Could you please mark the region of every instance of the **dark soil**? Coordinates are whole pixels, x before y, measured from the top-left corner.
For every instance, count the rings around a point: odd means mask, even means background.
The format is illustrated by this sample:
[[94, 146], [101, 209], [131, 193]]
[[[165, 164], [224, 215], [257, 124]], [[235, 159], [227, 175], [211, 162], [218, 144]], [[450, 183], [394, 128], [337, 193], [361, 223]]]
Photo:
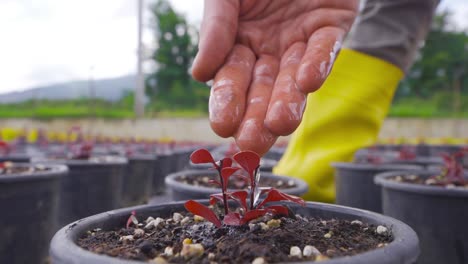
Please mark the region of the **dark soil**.
[[[350, 256], [384, 246], [392, 241], [391, 230], [381, 226], [368, 225], [358, 221], [328, 220], [298, 217], [294, 218], [281, 218], [272, 220], [266, 217], [254, 220], [249, 225], [241, 226], [224, 226], [217, 228], [212, 224], [201, 219], [194, 218], [191, 214], [180, 215], [176, 213], [173, 218], [163, 220], [158, 226], [146, 228], [148, 221], [139, 224], [138, 230], [133, 227], [109, 231], [103, 231], [99, 229], [90, 231], [76, 242], [81, 247], [95, 253], [126, 259], [146, 261], [152, 260], [159, 263], [249, 263], [258, 258], [262, 258], [267, 263], [295, 261], [316, 261], [345, 256]], [[303, 253], [306, 246], [315, 246], [313, 254], [306, 256], [298, 256], [290, 252], [292, 247], [298, 247], [298, 251]]]
[[439, 176], [436, 175], [432, 177], [422, 177], [418, 175], [403, 175], [399, 176], [396, 176], [389, 179], [399, 182], [424, 185], [435, 186], [439, 186], [447, 188], [453, 188], [457, 187], [462, 188], [467, 188], [468, 190], [468, 180], [463, 183], [457, 182], [448, 182], [443, 178]]
[[0, 168], [0, 176], [5, 175], [20, 174], [27, 175], [32, 174], [37, 172], [48, 171], [50, 168], [45, 167], [41, 165], [21, 166], [14, 166], [14, 163], [8, 162], [4, 162], [0, 164], [4, 164], [2, 165], [4, 166]]
[[[175, 179], [180, 182], [191, 185], [198, 186], [213, 188], [220, 188], [215, 184], [211, 183], [210, 180], [218, 180], [218, 176], [210, 175], [203, 176], [202, 174], [198, 176], [182, 176]], [[261, 177], [259, 182], [260, 187], [272, 187], [278, 189], [287, 189], [297, 187], [296, 183], [292, 180], [287, 181], [274, 179], [265, 177]], [[237, 177], [233, 176], [229, 178], [228, 189], [244, 189], [248, 187], [245, 181]]]

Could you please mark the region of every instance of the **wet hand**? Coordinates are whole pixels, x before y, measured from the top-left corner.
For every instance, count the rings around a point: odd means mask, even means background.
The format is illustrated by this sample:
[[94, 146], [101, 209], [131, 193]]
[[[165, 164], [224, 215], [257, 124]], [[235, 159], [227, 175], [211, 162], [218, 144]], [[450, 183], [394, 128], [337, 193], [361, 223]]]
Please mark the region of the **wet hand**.
[[215, 0], [205, 0], [204, 16], [200, 34], [199, 51], [193, 63], [192, 76], [199, 81], [208, 81], [214, 79], [209, 102], [209, 116], [212, 129], [222, 137], [234, 136], [239, 147], [243, 150], [253, 150], [260, 154], [265, 153], [274, 143], [278, 137], [291, 134], [299, 126], [306, 104], [306, 96], [320, 87], [328, 75], [344, 37], [349, 30], [356, 15], [358, 4], [358, 0]]

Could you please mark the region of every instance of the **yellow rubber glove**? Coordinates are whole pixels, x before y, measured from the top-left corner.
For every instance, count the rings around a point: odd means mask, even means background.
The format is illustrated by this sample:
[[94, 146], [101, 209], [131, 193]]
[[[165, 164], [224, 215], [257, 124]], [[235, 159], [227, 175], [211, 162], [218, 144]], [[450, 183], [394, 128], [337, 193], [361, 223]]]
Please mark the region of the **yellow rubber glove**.
[[306, 181], [309, 185], [309, 192], [303, 197], [308, 200], [327, 202], [335, 202], [334, 172], [329, 163], [336, 161], [350, 161], [355, 150], [374, 143], [384, 119], [387, 113], [397, 85], [403, 76], [403, 72], [396, 66], [371, 56], [348, 49], [343, 49], [336, 60], [333, 70], [319, 91], [309, 95], [307, 99], [307, 107], [301, 124], [294, 134], [283, 157], [274, 169], [274, 173], [300, 178]]

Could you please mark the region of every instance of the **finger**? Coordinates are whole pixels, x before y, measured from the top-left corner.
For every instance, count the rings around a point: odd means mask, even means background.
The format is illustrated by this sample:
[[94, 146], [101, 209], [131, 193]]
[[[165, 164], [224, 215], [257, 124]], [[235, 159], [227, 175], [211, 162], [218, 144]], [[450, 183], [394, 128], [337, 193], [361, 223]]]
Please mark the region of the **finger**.
[[235, 133], [242, 119], [245, 109], [245, 103], [247, 91], [250, 84], [252, 73], [256, 58], [252, 51], [247, 47], [240, 45], [235, 45], [225, 64], [217, 73], [211, 90], [209, 102], [209, 115], [211, 127], [215, 133], [222, 137], [230, 137]]
[[295, 76], [301, 60], [304, 54], [306, 47], [305, 43], [295, 43], [285, 52], [281, 59], [280, 70], [274, 86], [273, 92], [270, 101], [265, 121], [266, 126], [275, 136], [283, 136], [288, 135], [294, 131], [300, 123], [306, 102], [306, 96], [298, 88], [296, 83]]
[[250, 150], [262, 155], [266, 153], [275, 142], [277, 138], [264, 126], [264, 122], [272, 92], [275, 80], [279, 70], [279, 62], [277, 58], [268, 55], [264, 55], [259, 58], [255, 65], [251, 84], [249, 89], [245, 114], [237, 132], [235, 136], [236, 142], [238, 146], [241, 150]]
[[345, 34], [345, 30], [335, 27], [326, 27], [318, 30], [309, 38], [305, 54], [301, 61], [300, 66], [297, 72], [296, 77], [297, 85], [302, 92], [306, 94], [313, 92], [319, 89], [329, 74], [331, 70], [337, 55], [341, 47], [342, 40]]
[[200, 32], [199, 50], [193, 63], [192, 71], [192, 75], [196, 80], [204, 82], [211, 80], [224, 62], [227, 56], [233, 47], [236, 35], [239, 10], [239, 0], [226, 0], [222, 1], [216, 0], [205, 0], [204, 7], [204, 15]]

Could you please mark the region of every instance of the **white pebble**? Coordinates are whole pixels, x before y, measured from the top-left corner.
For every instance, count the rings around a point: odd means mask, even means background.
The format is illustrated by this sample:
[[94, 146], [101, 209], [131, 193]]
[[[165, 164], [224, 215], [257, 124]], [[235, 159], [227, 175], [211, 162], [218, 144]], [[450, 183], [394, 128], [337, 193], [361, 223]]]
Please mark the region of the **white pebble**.
[[387, 233], [388, 229], [384, 226], [379, 225], [376, 229], [377, 234], [381, 235]]
[[355, 220], [350, 223], [353, 225], [363, 225], [363, 222], [358, 220]]
[[138, 228], [139, 229], [135, 229], [134, 232], [134, 236], [136, 237], [140, 237], [144, 235], [145, 233], [146, 232], [142, 229]]
[[431, 185], [436, 184], [436, 180], [431, 178], [429, 180], [428, 178], [425, 182], [426, 185]]
[[134, 240], [134, 236], [132, 235], [126, 235], [128, 236], [124, 236], [120, 237], [119, 241], [125, 242], [129, 242]]
[[306, 257], [317, 256], [321, 254], [321, 253], [317, 248], [313, 246], [308, 245], [304, 247], [303, 252], [303, 256]]
[[262, 222], [260, 223], [259, 224], [261, 229], [264, 230], [264, 231], [269, 229], [269, 226], [266, 224]]
[[164, 219], [158, 217], [158, 218], [155, 219], [150, 222], [143, 228], [148, 229], [149, 229], [153, 227], [157, 228], [158, 227], [164, 225], [165, 221]]
[[331, 238], [332, 234], [333, 233], [329, 232], [325, 234], [324, 237], [325, 238]]
[[251, 264], [266, 264], [266, 262], [264, 258], [262, 257], [258, 257], [254, 259]]
[[204, 248], [202, 244], [184, 244], [180, 255], [186, 258], [198, 257], [204, 254]]
[[190, 218], [189, 217], [185, 217], [179, 222], [183, 225], [184, 225], [190, 221]]
[[205, 176], [206, 177], [202, 177], [202, 182], [207, 183], [209, 182], [210, 178]]
[[169, 256], [173, 256], [173, 248], [171, 247], [166, 247], [164, 251], [164, 255]]
[[301, 258], [302, 258], [302, 253], [300, 248], [296, 246], [294, 246], [290, 248], [290, 256]]
[[214, 260], [215, 258], [215, 254], [211, 252], [208, 254], [208, 259], [210, 260]]
[[176, 221], [176, 223], [181, 221], [183, 218], [183, 216], [179, 213], [174, 213], [173, 216], [173, 218], [172, 218], [175, 223]]

